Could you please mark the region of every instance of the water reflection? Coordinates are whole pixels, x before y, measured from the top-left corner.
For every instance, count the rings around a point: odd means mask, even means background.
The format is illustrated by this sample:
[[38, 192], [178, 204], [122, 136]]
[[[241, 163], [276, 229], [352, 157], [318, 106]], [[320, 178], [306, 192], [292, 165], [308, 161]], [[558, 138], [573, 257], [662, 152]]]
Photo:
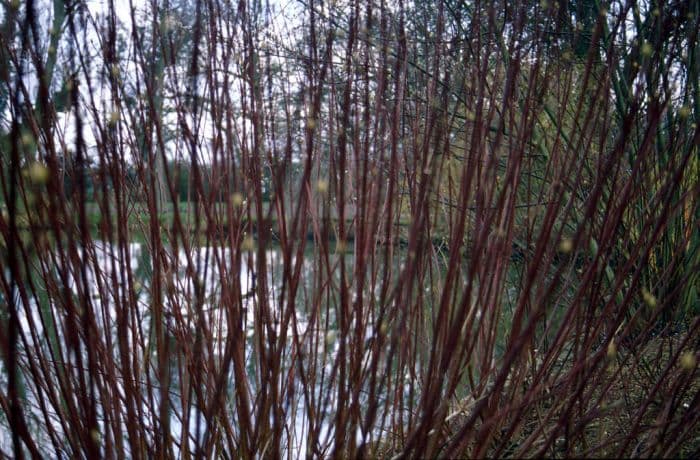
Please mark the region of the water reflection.
[[[256, 273], [256, 253], [235, 254], [229, 247], [215, 246], [197, 247], [189, 255], [182, 250], [166, 250], [159, 279], [155, 279], [152, 252], [144, 242], [119, 246], [96, 240], [86, 252], [78, 251], [79, 269], [70, 270], [65, 292], [76, 305], [84, 297], [94, 316], [94, 330], [102, 344], [112, 344], [109, 356], [97, 357], [117, 364], [127, 359], [141, 367], [135, 372], [144, 413], [150, 413], [160, 405], [160, 392], [155, 390], [158, 380], [158, 360], [155, 343], [155, 310], [161, 307], [170, 339], [170, 430], [174, 439], [188, 438], [191, 451], [208, 428], [204, 415], [183, 391], [192, 385], [182, 370], [192, 363], [187, 360], [200, 359], [193, 351], [194, 344], [185, 342], [205, 330], [208, 363], [223, 358], [232, 327], [238, 327], [245, 338], [246, 382], [237, 382], [231, 369], [226, 380], [226, 414], [237, 418], [234, 402], [236, 385], [246, 385], [256, 405], [261, 380], [261, 359], [269, 352], [267, 338], [286, 334], [285, 349], [277, 350], [282, 368], [280, 375], [287, 376], [292, 386], [281, 409], [288, 421], [287, 436], [289, 444], [282, 449], [294, 457], [305, 455], [310, 427], [302, 383], [296, 374], [300, 363], [326, 376], [316, 379], [311, 395], [314, 401], [323, 401], [323, 408], [314, 408], [323, 420], [333, 420], [337, 403], [336, 384], [331, 380], [343, 336], [338, 335], [332, 290], [324, 290], [320, 283], [338, 283], [337, 270], [329, 270], [330, 280], [319, 276], [316, 258], [312, 252], [305, 253], [301, 262], [299, 284], [289, 312], [290, 285], [283, 283], [285, 264], [282, 253], [276, 249], [265, 250], [265, 273]], [[20, 321], [24, 331], [34, 330], [39, 340], [21, 351], [26, 354], [40, 353], [68, 365], [72, 355], [66, 347], [64, 318], [67, 298], [59, 296], [62, 281], [58, 267], [37, 267], [37, 275], [45, 272], [54, 276], [35, 276], [36, 294], [21, 311]], [[42, 444], [49, 450], [51, 445], [42, 422], [44, 418], [35, 388], [28, 384], [25, 409], [41, 431], [36, 435], [44, 438]], [[325, 422], [319, 429], [327, 450], [332, 443], [332, 429]], [[115, 392], [123, 398], [128, 394], [121, 379], [117, 379]], [[11, 449], [10, 434], [0, 435], [2, 449]], [[120, 356], [119, 340], [126, 340], [129, 356]], [[153, 297], [156, 280], [162, 286], [161, 300]], [[121, 336], [119, 321], [128, 322], [126, 338]], [[363, 359], [362, 370], [368, 371], [370, 356], [368, 351]], [[366, 351], [371, 350], [371, 331], [364, 339]], [[155, 432], [154, 422], [148, 418], [141, 421]], [[63, 428], [57, 420], [51, 427], [60, 434]], [[370, 317], [366, 317], [367, 330], [374, 331]], [[352, 265], [351, 253], [340, 256]], [[231, 318], [240, 318], [237, 326], [231, 323]], [[326, 298], [318, 298], [318, 292], [326, 292]], [[286, 265], [293, 267], [296, 261], [292, 259]]]

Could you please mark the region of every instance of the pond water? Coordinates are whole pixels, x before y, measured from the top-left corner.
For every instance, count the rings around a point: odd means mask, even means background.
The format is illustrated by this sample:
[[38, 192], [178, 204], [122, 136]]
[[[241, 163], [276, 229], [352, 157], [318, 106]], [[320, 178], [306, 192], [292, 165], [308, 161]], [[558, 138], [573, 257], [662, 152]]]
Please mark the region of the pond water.
[[[321, 449], [328, 451], [332, 445], [332, 430], [329, 422], [334, 418], [338, 382], [333, 380], [340, 343], [336, 313], [336, 290], [318, 284], [338, 283], [340, 274], [337, 268], [342, 258], [348, 267], [352, 267], [353, 253], [331, 254], [325, 276], [319, 274], [320, 255], [310, 250], [304, 252], [292, 317], [283, 331], [290, 286], [285, 282], [285, 262], [279, 247], [265, 251], [265, 292], [260, 287], [261, 275], [254, 270], [258, 266], [255, 252], [247, 252], [237, 259], [228, 247], [209, 246], [194, 248], [189, 256], [182, 250], [169, 254], [168, 270], [164, 274], [163, 311], [171, 339], [170, 430], [174, 439], [188, 439], [192, 450], [207, 430], [207, 421], [192, 403], [184, 405], [182, 364], [185, 350], [193, 344], [180, 343], [182, 339], [196, 337], [198, 328], [205, 325], [209, 339], [207, 345], [208, 354], [215, 359], [224, 356], [232, 316], [240, 317], [239, 327], [245, 339], [246, 382], [235, 382], [233, 369], [226, 380], [226, 414], [235, 418], [235, 385], [246, 385], [255, 405], [261, 380], [261, 347], [265, 347], [265, 340], [257, 340], [256, 334], [263, 330], [264, 337], [287, 335], [285, 350], [278, 350], [283, 376], [287, 375], [294, 388], [284, 387], [288, 396], [282, 409], [287, 420], [284, 452], [294, 458], [305, 455], [309, 428], [307, 405], [294, 356], [302, 356], [306, 365], [314, 368], [316, 374], [312, 396], [314, 401], [324, 401], [323, 408], [317, 408], [324, 421], [320, 427]], [[159, 391], [149, 391], [148, 380], [157, 379], [158, 358], [154, 356], [155, 340], [152, 290], [153, 266], [149, 249], [144, 243], [132, 243], [123, 248], [101, 241], [95, 241], [86, 253], [78, 252], [81, 263], [73, 265], [67, 280], [67, 292], [76, 302], [82, 298], [82, 285], [87, 286], [88, 302], [93, 313], [99, 342], [112, 345], [111, 354], [115, 363], [120, 362], [118, 325], [119, 311], [127, 301], [137, 306], [129, 320], [131, 325], [127, 339], [132, 361], [142, 367], [137, 382], [143, 399], [137, 402], [148, 412], [160, 404]], [[19, 352], [23, 378], [23, 406], [35, 437], [51, 456], [55, 455], [45, 427], [45, 419], [39, 399], [46, 398], [46, 390], [31, 379], [27, 370], [26, 356], [32, 353], [59, 360], [71, 361], [65, 338], [65, 299], [61, 299], [61, 281], [57, 267], [37, 264], [33, 276], [34, 293], [25, 304], [19, 296], [21, 330], [32, 331], [35, 338], [20, 346]], [[371, 360], [370, 345], [376, 330], [373, 314], [364, 318], [366, 348], [363, 369], [367, 369]], [[12, 450], [10, 432], [4, 431], [0, 436], [0, 447], [8, 453]], [[404, 399], [410, 397], [409, 384], [416, 383], [418, 372], [406, 375]], [[240, 302], [226, 303], [224, 298], [232, 292], [241, 293]], [[201, 317], [197, 313], [197, 286], [201, 286]], [[126, 398], [124, 385], [117, 382], [116, 392]], [[241, 315], [231, 315], [231, 304], [241, 308]], [[268, 306], [267, 316], [263, 316], [260, 311], [261, 302]], [[358, 429], [358, 443], [363, 442], [367, 434]], [[377, 289], [367, 289], [367, 297], [378, 296]], [[56, 368], [49, 366], [52, 372], [48, 379], [58, 379]], [[61, 434], [62, 427], [57, 420], [52, 427]], [[98, 407], [98, 420], [104, 416], [103, 407]], [[286, 265], [294, 266], [296, 260], [293, 256]], [[47, 413], [56, 415], [49, 403]], [[259, 298], [261, 291], [266, 296], [265, 303]], [[5, 386], [8, 375], [4, 371], [2, 377]], [[144, 419], [143, 424], [152, 424], [151, 419]], [[376, 395], [381, 401], [386, 395]]]

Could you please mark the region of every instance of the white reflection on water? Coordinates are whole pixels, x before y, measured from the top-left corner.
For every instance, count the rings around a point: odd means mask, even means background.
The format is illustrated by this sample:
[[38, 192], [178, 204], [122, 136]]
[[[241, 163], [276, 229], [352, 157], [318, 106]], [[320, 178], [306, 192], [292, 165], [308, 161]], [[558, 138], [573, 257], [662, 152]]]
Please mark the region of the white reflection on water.
[[[163, 309], [176, 341], [178, 328], [188, 327], [195, 331], [198, 326], [195, 287], [195, 277], [202, 288], [201, 309], [214, 342], [211, 347], [215, 356], [223, 353], [225, 339], [229, 334], [227, 314], [222, 307], [222, 283], [236, 283], [236, 291], [242, 294], [242, 326], [246, 338], [245, 357], [248, 385], [255, 400], [258, 377], [255, 331], [256, 314], [259, 310], [259, 274], [254, 274], [255, 254], [249, 252], [240, 258], [239, 266], [235, 267], [231, 248], [210, 246], [194, 249], [190, 257], [182, 250], [170, 258], [164, 281]], [[122, 248], [96, 240], [89, 248], [87, 256], [81, 251], [77, 254], [82, 264], [70, 274], [67, 287], [77, 304], [82, 287], [80, 280], [84, 273], [89, 305], [93, 313], [100, 342], [116, 344], [118, 311], [132, 298], [135, 303], [139, 327], [130, 330], [127, 339], [132, 361], [145, 365], [152, 380], [157, 376], [157, 359], [147, 356], [152, 347], [153, 334], [152, 263], [148, 249], [143, 243], [132, 243]], [[293, 399], [286, 401], [283, 410], [288, 421], [287, 432], [289, 445], [281, 448], [293, 457], [305, 456], [309, 426], [302, 390], [298, 388]], [[265, 254], [268, 271], [265, 275], [268, 288], [266, 294], [272, 329], [276, 335], [287, 334], [288, 349], [292, 343], [292, 324], [283, 332], [279, 298], [283, 263], [280, 251], [268, 250]], [[195, 436], [202, 437], [208, 423], [191, 405], [188, 418], [181, 401], [179, 376], [174, 373], [170, 388], [171, 410], [170, 427], [173, 438], [180, 439], [183, 433], [183, 420], [188, 420], [187, 429], [191, 451], [195, 446]], [[42, 320], [46, 319], [50, 310], [61, 319], [61, 300], [45, 295], [31, 298], [29, 305], [22, 305], [20, 320], [22, 330], [28, 331], [33, 327], [39, 338], [43, 335]], [[28, 420], [34, 420], [37, 443], [53, 454], [38, 399], [35, 386], [27, 381], [27, 394], [24, 406]], [[325, 333], [315, 342], [319, 359], [323, 358], [326, 373], [330, 373], [338, 352], [338, 340], [325, 341]], [[147, 392], [146, 374], [141, 373], [139, 384], [144, 400], [139, 402], [147, 413], [160, 405], [159, 391]], [[336, 405], [336, 393], [326, 388], [313, 388], [319, 401], [326, 400], [325, 419], [332, 420]], [[313, 258], [306, 256], [302, 262], [302, 284], [298, 296], [303, 297], [312, 280], [315, 268]], [[295, 324], [300, 337], [312, 332], [305, 307], [295, 308]], [[234, 416], [233, 400], [234, 378], [231, 370], [228, 383], [227, 414]], [[59, 326], [53, 346], [60, 348], [63, 357], [72, 356], [67, 349]], [[0, 447], [7, 452], [12, 449], [10, 432], [0, 433]], [[332, 442], [331, 428], [325, 423], [321, 428], [321, 439], [327, 442], [328, 449]], [[48, 404], [54, 431], [61, 433], [62, 427]], [[335, 325], [334, 309], [322, 310], [321, 314], [328, 315], [331, 330]], [[113, 391], [125, 398], [124, 384], [120, 379]], [[115, 363], [120, 362], [119, 349], [115, 344], [111, 350]], [[283, 362], [283, 376], [296, 371]], [[303, 343], [305, 359], [311, 354], [307, 343]], [[141, 422], [151, 428], [152, 420], [148, 417]], [[43, 342], [41, 354], [51, 356]], [[326, 318], [321, 318], [315, 327], [323, 327]], [[38, 351], [20, 349], [21, 355]], [[98, 408], [98, 419], [103, 420], [102, 408]], [[58, 279], [58, 270], [55, 266], [52, 271]], [[295, 378], [293, 383], [299, 387], [302, 383]], [[298, 305], [308, 305], [307, 298]], [[369, 354], [364, 362], [366, 367], [369, 362]]]

